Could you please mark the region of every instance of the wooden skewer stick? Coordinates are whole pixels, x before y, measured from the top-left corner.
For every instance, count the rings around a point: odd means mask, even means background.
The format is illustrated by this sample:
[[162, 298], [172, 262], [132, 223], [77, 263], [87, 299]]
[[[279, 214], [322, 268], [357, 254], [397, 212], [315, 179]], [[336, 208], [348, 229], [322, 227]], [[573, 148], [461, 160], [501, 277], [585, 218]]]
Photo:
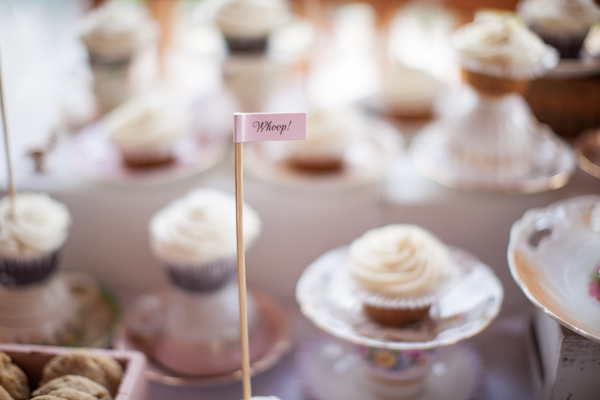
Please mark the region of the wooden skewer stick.
[[14, 210], [16, 195], [14, 181], [9, 141], [9, 135], [7, 127], [7, 114], [5, 109], [4, 98], [4, 92], [2, 75], [1, 70], [1, 61], [0, 63], [0, 107], [2, 115], [2, 120], [5, 148], [8, 178], [8, 189], [10, 197], [13, 210]]
[[249, 355], [249, 342], [247, 312], [247, 301], [246, 280], [243, 227], [243, 143], [235, 143], [235, 173], [236, 195], [237, 246], [238, 277], [239, 293], [240, 323], [241, 341], [242, 363], [243, 400], [250, 400], [251, 396], [250, 364]]

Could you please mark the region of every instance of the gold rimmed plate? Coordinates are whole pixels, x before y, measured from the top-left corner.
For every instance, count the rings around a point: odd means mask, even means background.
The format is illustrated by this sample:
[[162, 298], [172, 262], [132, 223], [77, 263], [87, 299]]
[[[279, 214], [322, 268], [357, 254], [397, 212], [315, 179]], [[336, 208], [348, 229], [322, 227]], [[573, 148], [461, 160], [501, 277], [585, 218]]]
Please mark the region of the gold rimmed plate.
[[[251, 362], [250, 369], [251, 376], [261, 373], [276, 365], [291, 348], [291, 334], [286, 310], [272, 298], [264, 293], [253, 291], [252, 294], [261, 317], [260, 341], [267, 344], [265, 351], [256, 359]], [[172, 371], [161, 365], [153, 358], [153, 354], [145, 347], [131, 338], [124, 327], [120, 327], [114, 343], [115, 348], [127, 350], [137, 350], [142, 352], [148, 357], [149, 363], [147, 375], [149, 380], [171, 386], [211, 386], [225, 384], [242, 380], [242, 370], [238, 369], [230, 372], [212, 375], [200, 376], [185, 375]]]

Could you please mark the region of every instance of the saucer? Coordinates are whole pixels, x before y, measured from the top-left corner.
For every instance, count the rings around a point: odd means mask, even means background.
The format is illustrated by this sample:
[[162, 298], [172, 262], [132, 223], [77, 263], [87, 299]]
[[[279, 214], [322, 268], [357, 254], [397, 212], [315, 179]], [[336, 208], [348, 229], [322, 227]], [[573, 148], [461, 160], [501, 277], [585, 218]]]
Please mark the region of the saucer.
[[[286, 310], [273, 299], [263, 293], [253, 291], [252, 293], [261, 317], [262, 328], [259, 333], [260, 337], [257, 342], [267, 343], [267, 348], [259, 358], [251, 362], [250, 369], [251, 376], [264, 372], [278, 363], [281, 359], [291, 348], [291, 334]], [[242, 374], [241, 369], [226, 373], [207, 376], [193, 376], [180, 374], [163, 367], [154, 360], [148, 349], [139, 343], [135, 343], [128, 335], [123, 325], [119, 330], [115, 339], [114, 347], [118, 349], [142, 351], [148, 359], [148, 369], [147, 376], [149, 380], [171, 386], [209, 386], [229, 383], [242, 380]]]
[[576, 138], [573, 145], [575, 152], [576, 160], [580, 168], [595, 177], [600, 179], [600, 130], [596, 129], [586, 131], [577, 137]]
[[566, 79], [590, 77], [600, 73], [600, 57], [590, 55], [587, 51], [583, 50], [580, 58], [572, 59], [560, 59], [558, 65], [546, 75], [546, 78], [553, 79]]
[[[322, 338], [305, 345], [298, 356], [298, 362], [303, 392], [308, 400], [364, 400], [368, 399], [380, 400], [371, 387], [377, 383], [369, 381], [360, 368], [361, 358], [348, 349], [347, 345], [339, 341], [326, 338]], [[480, 357], [471, 347], [461, 344], [440, 349], [439, 356], [425, 382], [422, 391], [412, 400], [466, 400], [475, 399], [481, 390], [483, 379]]]
[[379, 348], [401, 350], [433, 348], [453, 344], [477, 334], [485, 329], [499, 313], [503, 297], [502, 285], [491, 269], [469, 253], [456, 248], [449, 248], [451, 257], [460, 274], [450, 288], [438, 301], [437, 309], [429, 319], [401, 328], [385, 327], [370, 321], [363, 313], [361, 303], [352, 287], [353, 283], [347, 272], [341, 267], [348, 254], [348, 245], [327, 252], [306, 268], [299, 281], [296, 290], [296, 297], [303, 314], [324, 332], [355, 344]]
[[[142, 184], [158, 184], [192, 176], [213, 167], [223, 159], [229, 147], [229, 137], [225, 134], [227, 128], [208, 123], [205, 118], [198, 118], [194, 132], [181, 139], [176, 145], [174, 152], [175, 161], [168, 165], [136, 169], [129, 168], [122, 162], [119, 150], [106, 139], [106, 128], [102, 120], [88, 126], [76, 134], [72, 139], [72, 150], [77, 167], [87, 176], [91, 179], [101, 182], [121, 185]], [[205, 101], [198, 104], [198, 109], [202, 109], [201, 114], [210, 114], [203, 105], [209, 103]], [[223, 107], [221, 104], [214, 107]]]
[[595, 204], [600, 202], [600, 195], [588, 195], [571, 198], [554, 203], [544, 208], [531, 209], [524, 214], [522, 218], [514, 223], [511, 230], [508, 251], [509, 266], [513, 278], [530, 301], [541, 310], [564, 326], [589, 339], [600, 342], [600, 320], [597, 316], [600, 308], [600, 301], [589, 292], [592, 274], [598, 274], [597, 269], [600, 265], [600, 235], [592, 231], [590, 225], [590, 213]]
[[304, 188], [334, 189], [359, 186], [376, 182], [383, 178], [385, 172], [393, 159], [399, 155], [403, 143], [400, 135], [396, 129], [387, 123], [377, 120], [372, 120], [373, 128], [363, 140], [350, 148], [347, 153], [344, 166], [340, 171], [324, 172], [305, 172], [289, 167], [283, 157], [279, 142], [256, 142], [246, 146], [245, 159], [245, 167], [248, 174], [255, 178], [266, 182], [289, 187]]

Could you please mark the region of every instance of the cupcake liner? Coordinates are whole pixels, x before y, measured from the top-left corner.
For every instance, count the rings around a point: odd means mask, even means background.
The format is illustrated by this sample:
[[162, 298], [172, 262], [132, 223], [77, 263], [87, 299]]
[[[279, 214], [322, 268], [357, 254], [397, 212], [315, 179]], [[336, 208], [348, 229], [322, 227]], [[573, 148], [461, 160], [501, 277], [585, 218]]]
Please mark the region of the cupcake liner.
[[185, 290], [195, 292], [201, 292], [212, 291], [221, 288], [229, 279], [233, 274], [236, 269], [237, 263], [236, 259], [232, 258], [209, 263], [197, 264], [176, 264], [167, 262], [166, 265], [168, 275], [172, 283], [178, 287]]
[[585, 31], [577, 33], [552, 32], [537, 30], [532, 25], [531, 29], [535, 31], [542, 39], [547, 44], [558, 50], [560, 54], [560, 58], [579, 58], [583, 45], [587, 35], [588, 31]]
[[20, 287], [40, 282], [46, 279], [56, 270], [58, 263], [60, 249], [46, 255], [34, 258], [14, 257], [0, 257], [0, 285], [8, 287]]
[[497, 76], [487, 75], [465, 69], [460, 70], [464, 81], [472, 87], [483, 94], [500, 96], [512, 93], [524, 94], [529, 84], [529, 80], [520, 80], [496, 77]]
[[461, 58], [460, 62], [463, 69], [485, 75], [513, 80], [522, 81], [536, 79], [541, 77], [551, 70], [555, 68], [558, 63], [559, 58], [559, 54], [557, 50], [550, 46], [546, 46], [546, 51], [540, 62], [536, 65], [520, 68], [507, 69], [505, 66], [479, 62], [477, 60]]
[[243, 53], [252, 54], [263, 53], [267, 51], [268, 40], [267, 36], [259, 37], [233, 37], [225, 36], [225, 40], [228, 48], [231, 53]]
[[147, 146], [137, 149], [121, 149], [122, 158], [125, 165], [131, 168], [147, 168], [169, 164], [175, 161], [175, 157], [172, 143], [168, 145], [158, 146], [153, 147]]

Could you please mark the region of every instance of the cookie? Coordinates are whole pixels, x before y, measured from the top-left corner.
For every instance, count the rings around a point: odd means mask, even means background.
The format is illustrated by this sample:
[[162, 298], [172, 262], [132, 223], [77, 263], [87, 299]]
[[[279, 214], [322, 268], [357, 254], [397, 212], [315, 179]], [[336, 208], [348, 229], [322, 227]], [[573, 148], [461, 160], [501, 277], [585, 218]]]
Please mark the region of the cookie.
[[5, 352], [0, 352], [0, 386], [2, 386], [14, 400], [25, 400], [29, 399], [30, 392], [28, 384], [28, 380], [25, 374], [17, 365], [13, 363], [10, 357]]
[[0, 400], [14, 400], [12, 396], [1, 386], [0, 387]]
[[40, 396], [50, 394], [55, 391], [65, 388], [73, 389], [90, 394], [95, 398], [101, 400], [112, 400], [113, 398], [105, 387], [84, 376], [72, 375], [65, 375], [51, 380], [41, 386], [32, 393], [32, 396], [36, 398]]
[[[54, 396], [67, 400], [97, 400], [97, 397], [85, 392], [76, 389], [70, 388], [59, 388], [48, 393], [47, 395]], [[43, 395], [39, 397], [47, 396]]]
[[107, 356], [91, 353], [87, 351], [80, 350], [61, 354], [54, 357], [44, 366], [42, 373], [42, 384], [56, 378], [65, 375], [79, 375], [87, 377], [107, 388], [112, 396], [116, 395], [123, 372], [121, 365], [115, 360]]

